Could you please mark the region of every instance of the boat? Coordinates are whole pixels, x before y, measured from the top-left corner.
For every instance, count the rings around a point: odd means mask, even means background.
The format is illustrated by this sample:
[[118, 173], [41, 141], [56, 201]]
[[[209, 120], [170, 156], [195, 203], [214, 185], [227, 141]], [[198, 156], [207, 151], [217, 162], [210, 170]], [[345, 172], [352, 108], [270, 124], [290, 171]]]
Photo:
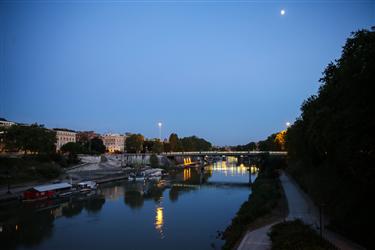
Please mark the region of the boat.
[[138, 173], [136, 174], [132, 173], [129, 175], [129, 179], [135, 181], [143, 181], [145, 180], [145, 176], [144, 172], [140, 172], [142, 173]]
[[157, 181], [161, 179], [161, 176], [149, 176], [145, 178], [148, 180], [157, 180]]
[[72, 188], [72, 185], [68, 183], [55, 183], [53, 184], [41, 185], [33, 187], [27, 190], [23, 193], [23, 202], [30, 202], [43, 200], [48, 199], [52, 199], [58, 197], [62, 194], [71, 192]]
[[79, 192], [83, 193], [90, 192], [93, 190], [96, 190], [98, 185], [96, 182], [92, 181], [86, 181], [78, 183], [78, 188]]

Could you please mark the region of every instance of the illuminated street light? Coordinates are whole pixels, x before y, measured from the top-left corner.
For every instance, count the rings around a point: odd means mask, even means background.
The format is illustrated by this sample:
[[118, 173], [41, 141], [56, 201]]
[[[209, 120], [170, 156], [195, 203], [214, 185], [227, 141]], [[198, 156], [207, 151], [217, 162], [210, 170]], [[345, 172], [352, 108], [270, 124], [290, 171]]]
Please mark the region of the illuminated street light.
[[158, 122], [159, 132], [159, 139], [161, 142], [162, 132], [162, 123], [160, 122]]
[[291, 123], [290, 122], [286, 122], [286, 126], [289, 127], [291, 126]]

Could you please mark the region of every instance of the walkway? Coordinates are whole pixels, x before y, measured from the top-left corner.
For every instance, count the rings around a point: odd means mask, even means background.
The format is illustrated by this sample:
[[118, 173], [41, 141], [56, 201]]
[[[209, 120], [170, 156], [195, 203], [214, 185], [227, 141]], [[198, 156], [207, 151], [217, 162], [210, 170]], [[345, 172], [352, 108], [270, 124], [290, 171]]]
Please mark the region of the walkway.
[[[280, 177], [281, 183], [283, 187], [288, 203], [289, 211], [288, 220], [301, 219], [304, 223], [312, 225], [315, 229], [319, 229], [319, 212], [317, 208], [313, 203], [309, 197], [301, 190], [295, 181], [288, 176], [288, 175], [283, 173]], [[363, 248], [351, 242], [339, 235], [335, 233], [328, 230], [323, 231], [323, 237], [325, 238], [337, 247], [342, 250], [364, 249]], [[327, 220], [323, 223], [326, 224]]]
[[237, 249], [240, 250], [267, 250], [271, 249], [271, 242], [269, 238], [267, 233], [271, 230], [269, 229], [276, 223], [273, 223], [252, 231], [247, 232]]
[[[305, 223], [313, 226], [317, 231], [319, 228], [319, 210], [307, 195], [301, 190], [296, 182], [286, 174], [282, 173], [280, 176], [280, 180], [285, 193], [288, 204], [289, 213], [286, 220], [300, 219]], [[253, 231], [248, 231], [242, 240], [237, 250], [267, 250], [271, 249], [271, 243], [267, 233], [273, 225], [277, 223], [276, 221], [275, 223], [268, 225]], [[339, 235], [326, 229], [322, 235], [333, 244], [342, 250], [348, 250], [365, 249], [351, 242]], [[326, 220], [323, 224], [327, 224]]]

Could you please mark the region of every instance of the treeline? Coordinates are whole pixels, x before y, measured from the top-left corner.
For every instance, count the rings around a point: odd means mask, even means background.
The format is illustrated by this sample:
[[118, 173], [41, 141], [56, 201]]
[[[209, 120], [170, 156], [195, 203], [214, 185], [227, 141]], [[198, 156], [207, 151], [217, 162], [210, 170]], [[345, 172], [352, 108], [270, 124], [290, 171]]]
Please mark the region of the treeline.
[[25, 154], [29, 153], [32, 154], [50, 154], [55, 152], [56, 134], [54, 131], [47, 129], [42, 125], [35, 124], [29, 125], [20, 125], [16, 124], [8, 128], [1, 128], [0, 140], [3, 145], [3, 150], [6, 150], [16, 152], [21, 151]]
[[204, 139], [196, 136], [185, 137], [180, 139], [177, 134], [173, 133], [169, 137], [168, 143], [167, 141], [162, 142], [158, 139], [152, 140], [145, 140], [144, 136], [140, 134], [133, 134], [126, 138], [125, 145], [126, 151], [130, 153], [138, 153], [151, 152], [155, 153], [168, 152], [195, 151], [206, 151], [211, 150], [212, 144]]
[[[1, 128], [0, 135], [2, 150], [13, 152], [23, 152], [24, 154], [35, 155], [48, 155], [55, 154], [56, 150], [56, 131], [48, 129], [43, 126], [38, 124], [24, 125], [15, 124], [7, 128]], [[93, 138], [81, 137], [79, 141], [75, 142], [70, 142], [64, 145], [60, 149], [62, 153], [79, 154], [83, 153], [88, 154], [100, 154], [105, 152], [105, 147], [102, 140], [98, 137]]]
[[233, 146], [232, 145], [231, 150], [238, 151], [251, 151], [255, 150], [264, 151], [284, 151], [285, 149], [285, 142], [286, 130], [284, 130], [277, 133], [275, 133], [267, 137], [267, 139], [256, 142], [249, 142], [248, 144], [242, 145]]
[[375, 34], [374, 30], [363, 30], [353, 33], [343, 48], [341, 58], [327, 66], [320, 81], [322, 83], [317, 94], [310, 97], [301, 106], [302, 115], [288, 130], [286, 138], [286, 146], [289, 158], [289, 171], [301, 185], [313, 198], [318, 205], [322, 205], [331, 218], [331, 228], [361, 243], [370, 249], [375, 249], [374, 232], [375, 218], [374, 214], [375, 206], [373, 200], [375, 196], [375, 138], [374, 134], [375, 122], [375, 101], [373, 87], [375, 80]]

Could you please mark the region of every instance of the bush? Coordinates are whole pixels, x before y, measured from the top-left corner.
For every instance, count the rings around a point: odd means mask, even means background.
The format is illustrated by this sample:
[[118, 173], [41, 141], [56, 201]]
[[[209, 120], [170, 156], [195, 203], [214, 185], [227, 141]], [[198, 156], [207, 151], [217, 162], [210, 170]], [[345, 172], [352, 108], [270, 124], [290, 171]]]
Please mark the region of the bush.
[[[46, 157], [39, 158], [39, 156], [35, 157], [28, 156], [24, 158], [4, 158], [0, 157], [0, 184], [5, 184], [9, 182], [12, 183], [18, 183], [36, 180], [41, 179], [46, 179], [55, 178], [59, 176], [61, 172], [59, 165], [51, 161], [48, 161]], [[8, 177], [9, 175], [9, 181]]]
[[271, 239], [272, 245], [272, 250], [288, 250], [292, 249], [305, 250], [310, 250], [337, 249], [330, 243], [324, 239], [319, 236], [312, 228], [305, 224], [300, 220], [295, 220], [277, 224], [272, 227], [269, 235]]
[[60, 175], [61, 171], [60, 172], [60, 167], [54, 164], [41, 164], [37, 166], [35, 170], [37, 174], [44, 178], [45, 178], [49, 179], [58, 177]]

